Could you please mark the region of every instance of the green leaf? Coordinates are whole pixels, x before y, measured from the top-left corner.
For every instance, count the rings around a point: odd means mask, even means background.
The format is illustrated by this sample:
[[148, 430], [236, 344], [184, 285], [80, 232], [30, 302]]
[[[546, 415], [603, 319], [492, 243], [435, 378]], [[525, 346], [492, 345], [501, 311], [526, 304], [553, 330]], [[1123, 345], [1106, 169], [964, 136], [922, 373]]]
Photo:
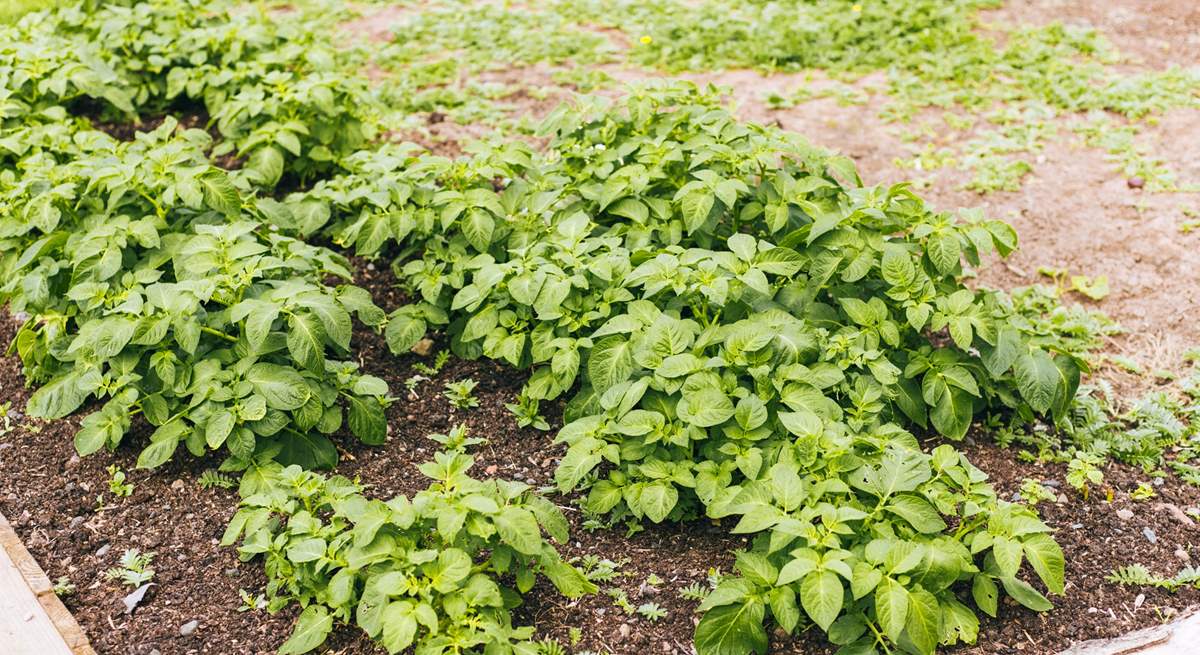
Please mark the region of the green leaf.
[[1030, 564], [1051, 593], [1064, 594], [1064, 556], [1060, 547], [1050, 536], [1043, 533], [1027, 536], [1022, 544], [1024, 553]]
[[240, 194], [224, 172], [215, 168], [211, 168], [195, 178], [202, 188], [206, 205], [211, 208], [228, 216], [236, 215], [241, 210], [241, 199]]
[[909, 605], [905, 623], [905, 633], [920, 654], [933, 654], [941, 634], [941, 612], [936, 598], [926, 590], [918, 587], [909, 592]]
[[286, 465], [297, 465], [304, 469], [332, 469], [338, 461], [338, 454], [336, 449], [327, 437], [318, 433], [287, 431], [279, 441], [281, 448], [275, 459], [280, 463]]
[[172, 457], [180, 442], [190, 432], [183, 419], [177, 418], [157, 428], [151, 436], [151, 442], [140, 454], [136, 463], [137, 468], [154, 468], [163, 464]]
[[1035, 412], [1046, 413], [1053, 404], [1060, 378], [1060, 373], [1052, 358], [1040, 349], [1035, 348], [1019, 356], [1014, 363], [1014, 372], [1020, 394]]
[[650, 484], [643, 488], [640, 497], [640, 507], [645, 514], [653, 523], [660, 523], [665, 520], [677, 503], [678, 499], [678, 492], [672, 483], [660, 481]]
[[927, 500], [911, 494], [901, 494], [892, 498], [887, 507], [889, 511], [899, 516], [910, 523], [919, 532], [925, 534], [937, 534], [946, 529], [947, 525], [933, 506]]
[[324, 643], [333, 626], [333, 619], [326, 607], [318, 604], [313, 604], [304, 609], [299, 616], [292, 634], [279, 649], [279, 655], [299, 655], [313, 650]]
[[425, 335], [427, 328], [426, 321], [412, 314], [398, 311], [389, 318], [385, 331], [385, 337], [390, 351], [394, 354], [403, 354], [411, 350]]
[[996, 617], [998, 609], [999, 591], [994, 581], [987, 575], [983, 573], [978, 573], [973, 576], [972, 591], [972, 596], [977, 606], [989, 616]]
[[598, 392], [602, 392], [626, 380], [631, 376], [634, 369], [634, 365], [632, 353], [633, 349], [632, 344], [623, 337], [614, 335], [603, 339], [593, 347], [589, 354], [587, 366], [588, 378], [592, 385]]
[[289, 352], [298, 363], [314, 373], [323, 373], [324, 367], [324, 356], [325, 330], [320, 321], [311, 313], [292, 314], [288, 319], [288, 331], [286, 340]]
[[383, 406], [373, 397], [348, 396], [349, 411], [348, 422], [351, 432], [364, 443], [370, 445], [380, 445], [385, 442], [387, 434], [387, 425]]
[[931, 422], [938, 432], [952, 439], [961, 440], [966, 434], [970, 427], [973, 417], [973, 401], [970, 394], [955, 387], [943, 384], [943, 390], [938, 397], [937, 402], [930, 408], [929, 415]]
[[783, 586], [772, 589], [769, 600], [772, 615], [777, 623], [786, 633], [791, 634], [795, 629], [801, 617], [801, 613], [797, 603], [794, 590], [789, 586]]
[[715, 203], [715, 194], [703, 189], [697, 189], [684, 195], [679, 203], [683, 215], [685, 228], [690, 233], [697, 231], [705, 224]]
[[253, 365], [244, 377], [254, 387], [255, 391], [266, 400], [268, 407], [279, 410], [295, 410], [304, 405], [309, 399], [310, 391], [302, 376], [293, 369], [275, 364], [259, 362]]
[[735, 408], [729, 397], [720, 390], [710, 387], [706, 387], [685, 395], [682, 401], [676, 408], [680, 419], [699, 427], [710, 427], [718, 425], [733, 417]]
[[878, 621], [884, 633], [893, 641], [898, 640], [906, 624], [909, 603], [908, 592], [904, 586], [885, 576], [876, 588], [875, 599], [875, 607]]
[[544, 544], [539, 526], [534, 515], [529, 511], [523, 508], [514, 506], [507, 506], [494, 519], [496, 527], [502, 540], [519, 552], [528, 555], [536, 555], [540, 553]]
[[716, 607], [706, 612], [697, 627], [694, 636], [694, 644], [698, 655], [747, 655], [748, 651], [763, 655], [767, 652], [768, 644], [767, 634], [763, 626], [765, 615], [765, 606], [760, 601], [747, 601], [742, 603]]
[[382, 613], [382, 643], [389, 653], [394, 655], [407, 649], [413, 642], [418, 626], [413, 610], [412, 603], [407, 601], [397, 601], [388, 604]]
[[449, 548], [439, 552], [436, 561], [426, 567], [425, 571], [430, 578], [435, 589], [443, 594], [452, 592], [459, 587], [459, 583], [467, 578], [471, 571], [473, 562], [467, 553], [457, 548]]
[[1003, 536], [996, 536], [993, 541], [992, 552], [1002, 577], [1013, 577], [1018, 573], [1022, 560], [1022, 546], [1020, 542]]
[[55, 419], [64, 417], [78, 409], [85, 399], [87, 394], [79, 390], [78, 378], [70, 373], [56, 378], [39, 389], [29, 398], [26, 409], [30, 416], [38, 418]]
[[1053, 606], [1043, 595], [1027, 583], [1016, 578], [1009, 578], [1005, 577], [1000, 579], [1005, 591], [1015, 600], [1022, 605], [1035, 611], [1049, 611]]
[[833, 572], [826, 570], [822, 570], [811, 573], [805, 577], [801, 583], [800, 593], [801, 605], [812, 620], [823, 630], [828, 630], [829, 625], [836, 619], [842, 608], [844, 599], [844, 589], [840, 578]]
[[479, 252], [487, 252], [492, 240], [495, 227], [494, 217], [488, 211], [480, 209], [473, 209], [468, 211], [462, 225], [463, 233], [467, 238], [468, 242]]
[[297, 563], [302, 563], [315, 561], [325, 556], [327, 545], [324, 539], [317, 537], [303, 539], [289, 545], [286, 551], [287, 558], [291, 561]]
[[926, 252], [936, 268], [942, 273], [948, 275], [954, 272], [958, 267], [961, 255], [961, 249], [959, 239], [952, 231], [942, 231], [936, 233], [929, 238]]

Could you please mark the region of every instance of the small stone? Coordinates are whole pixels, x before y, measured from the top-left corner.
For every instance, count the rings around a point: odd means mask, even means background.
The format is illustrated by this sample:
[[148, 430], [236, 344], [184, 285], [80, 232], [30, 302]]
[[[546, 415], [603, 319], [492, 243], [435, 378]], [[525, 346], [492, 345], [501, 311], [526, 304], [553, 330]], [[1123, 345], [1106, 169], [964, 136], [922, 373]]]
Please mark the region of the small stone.
[[1128, 187], [1132, 189], [1142, 189], [1145, 185], [1145, 180], [1139, 176], [1135, 176], [1128, 179], [1127, 182]]
[[484, 469], [485, 473], [489, 475], [494, 475], [498, 470], [498, 465], [493, 464], [488, 466]]
[[85, 519], [83, 516], [76, 516], [71, 519], [69, 525], [69, 529], [73, 530], [77, 528], [84, 523]]
[[372, 272], [376, 270], [376, 266], [373, 262], [369, 262], [366, 267], [368, 271], [372, 271]]
[[1180, 508], [1176, 505], [1172, 503], [1167, 503], [1157, 503], [1154, 507], [1156, 511], [1165, 512], [1174, 520], [1186, 526], [1191, 527], [1195, 525], [1195, 521], [1190, 517]]
[[185, 485], [182, 479], [177, 479], [172, 482], [171, 487], [174, 490], [183, 490]]
[[1142, 533], [1145, 537], [1151, 544], [1155, 544], [1157, 541], [1157, 537], [1154, 531], [1151, 528], [1147, 527], [1142, 529]]
[[1058, 504], [1063, 504], [1068, 502], [1068, 497], [1064, 494], [1059, 494], [1055, 502]]
[[631, 635], [632, 630], [629, 624], [624, 624], [624, 623], [619, 626], [618, 631], [620, 638], [626, 639]]
[[1100, 611], [1096, 608], [1094, 607], [1090, 607], [1087, 609], [1087, 613], [1092, 614], [1097, 613]]
[[1183, 562], [1190, 562], [1190, 557], [1189, 553], [1182, 548], [1179, 548], [1174, 551], [1174, 555]]
[[1157, 486], [1162, 487], [1165, 482], [1163, 478], [1154, 478], [1152, 481], [1153, 486]]
[[1057, 488], [1061, 486], [1061, 482], [1057, 480], [1047, 480], [1043, 482], [1043, 485], [1052, 488]]
[[150, 655], [161, 655], [161, 652], [157, 649], [152, 649], [149, 654]]
[[1145, 600], [1145, 593], [1139, 593], [1136, 597], [1134, 603], [1134, 608], [1137, 609], [1141, 607]]
[[236, 577], [238, 574], [238, 568], [229, 568], [224, 571], [224, 574], [228, 577]]
[[1072, 523], [1070, 527], [1077, 530], [1083, 528], [1083, 524], [1081, 523]]
[[81, 461], [78, 455], [71, 455], [71, 458], [67, 461], [66, 466], [67, 469], [72, 469], [77, 467]]
[[1132, 511], [1126, 508], [1124, 508], [1117, 511], [1117, 515], [1119, 519], [1125, 520], [1129, 520], [1133, 518], [1134, 514]]
[[194, 633], [197, 629], [199, 625], [199, 620], [193, 620], [186, 623], [181, 626], [179, 631], [181, 636], [189, 636]]
[[1014, 492], [1011, 497], [1011, 502], [1019, 502], [1022, 498], [1021, 494], [1018, 492]]
[[109, 552], [111, 548], [110, 544], [106, 543], [97, 550], [95, 554], [96, 558], [102, 558], [106, 556]]
[[428, 338], [423, 338], [412, 347], [411, 351], [416, 354], [423, 357], [428, 356], [432, 351], [434, 344], [433, 340]]

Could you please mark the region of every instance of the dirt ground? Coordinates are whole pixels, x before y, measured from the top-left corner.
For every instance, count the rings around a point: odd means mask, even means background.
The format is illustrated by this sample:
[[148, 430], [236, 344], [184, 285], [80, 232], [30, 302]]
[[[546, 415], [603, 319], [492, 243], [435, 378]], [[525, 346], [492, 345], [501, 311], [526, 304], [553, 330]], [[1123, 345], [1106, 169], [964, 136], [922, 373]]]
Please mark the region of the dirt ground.
[[[265, 583], [259, 563], [239, 564], [235, 552], [216, 544], [238, 501], [234, 491], [200, 489], [196, 479], [219, 460], [176, 461], [152, 473], [132, 470], [142, 442], [135, 437], [114, 454], [78, 459], [71, 444], [79, 418], [21, 427], [0, 437], [0, 508], [53, 580], [66, 575], [78, 590], [64, 600], [103, 655], [273, 653], [287, 636], [297, 611], [240, 611], [240, 588], [256, 594]], [[1136, 359], [1147, 369], [1178, 369], [1183, 351], [1200, 343], [1200, 279], [1200, 234], [1180, 234], [1183, 207], [1200, 208], [1199, 194], [1155, 194], [1131, 187], [1105, 155], [1062, 130], [1037, 160], [1021, 191], [979, 195], [962, 189], [967, 174], [951, 169], [931, 173], [922, 194], [940, 209], [975, 206], [1015, 224], [1022, 247], [1007, 263], [990, 265], [980, 274], [985, 283], [1006, 288], [1045, 280], [1035, 273], [1040, 266], [1064, 267], [1075, 273], [1108, 276], [1113, 292], [1095, 306], [1120, 322], [1127, 331], [1113, 338], [1109, 351]], [[1057, 500], [1037, 505], [1067, 554], [1067, 592], [1046, 615], [1004, 604], [999, 619], [984, 621], [978, 645], [953, 652], [988, 654], [1051, 654], [1081, 640], [1111, 636], [1156, 623], [1200, 602], [1200, 591], [1167, 592], [1099, 583], [1114, 567], [1139, 562], [1167, 575], [1200, 557], [1200, 529], [1182, 510], [1200, 505], [1200, 490], [1169, 477], [1151, 501], [1135, 502], [1128, 495], [1147, 476], [1129, 467], [1110, 465], [1103, 471], [1114, 502], [1097, 493], [1083, 501], [1068, 488]], [[378, 335], [359, 330], [360, 359], [367, 370], [386, 379], [401, 399], [389, 409], [390, 440], [374, 450], [343, 439], [342, 474], [359, 477], [380, 497], [413, 492], [426, 484], [415, 470], [438, 446], [425, 437], [464, 421], [488, 443], [475, 449], [476, 475], [510, 477], [550, 487], [561, 448], [553, 444], [553, 433], [518, 428], [504, 407], [524, 382], [520, 373], [488, 362], [454, 362], [409, 398], [402, 389], [418, 356], [392, 357]], [[654, 601], [669, 611], [659, 622], [626, 615], [604, 593], [568, 602], [544, 585], [531, 593], [519, 617], [568, 645], [572, 627], [580, 630], [581, 642], [571, 649], [624, 654], [690, 654], [695, 602], [680, 598], [679, 589], [704, 580], [711, 568], [730, 569], [732, 551], [746, 542], [712, 521], [651, 527], [627, 539], [623, 528], [587, 532], [568, 498], [557, 498], [573, 525], [567, 556], [594, 555], [621, 563], [619, 577], [601, 588], [620, 587], [635, 605]], [[893, 162], [909, 148], [878, 115], [883, 98], [847, 107], [828, 97], [777, 111], [764, 105], [764, 91], [793, 89], [801, 77], [731, 71], [689, 78], [731, 86], [742, 117], [781, 125], [855, 158], [867, 183], [892, 183], [914, 177]], [[1092, 24], [1147, 67], [1200, 62], [1200, 5], [1180, 0], [1059, 1], [1014, 0], [988, 20], [1031, 23], [1058, 21]], [[1200, 111], [1178, 111], [1145, 130], [1143, 138], [1185, 181], [1200, 182]], [[1020, 462], [979, 435], [964, 446], [972, 462], [988, 473], [1003, 496], [1013, 495], [1025, 477], [1053, 483], [1063, 480], [1064, 466]], [[131, 616], [120, 601], [128, 591], [102, 576], [127, 547], [156, 552], [154, 588]], [[477, 379], [480, 408], [454, 410], [440, 393], [443, 383], [468, 377]], [[0, 398], [22, 408], [27, 395], [16, 358], [0, 359]], [[107, 491], [107, 466], [116, 463], [128, 472], [135, 492], [97, 511], [96, 495]], [[428, 125], [429, 145], [454, 154], [460, 140], [480, 132], [442, 121]], [[363, 267], [359, 279], [388, 310], [401, 303], [388, 273]], [[814, 633], [792, 639], [773, 636], [772, 653], [825, 653], [834, 650]], [[352, 655], [381, 652], [352, 628], [340, 628], [330, 643], [330, 652]], [[388, 25], [404, 12], [389, 12], [350, 25], [361, 38], [388, 38]], [[506, 81], [548, 85], [548, 69], [491, 73]], [[1106, 368], [1124, 392], [1142, 390], [1154, 383]], [[537, 114], [554, 106], [546, 98], [515, 98], [513, 102]], [[610, 72], [621, 80], [648, 77], [650, 73], [613, 67]], [[9, 343], [16, 325], [0, 316], [0, 343]], [[181, 625], [199, 620], [195, 633], [181, 635]], [[547, 417], [558, 427], [557, 407]]]

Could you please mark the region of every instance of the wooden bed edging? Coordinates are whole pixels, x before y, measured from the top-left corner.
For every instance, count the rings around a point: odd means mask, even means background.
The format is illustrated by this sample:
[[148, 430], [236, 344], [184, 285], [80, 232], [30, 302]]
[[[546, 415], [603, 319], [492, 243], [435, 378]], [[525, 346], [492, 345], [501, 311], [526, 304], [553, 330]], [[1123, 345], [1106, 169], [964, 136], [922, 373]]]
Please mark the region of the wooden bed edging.
[[96, 655], [82, 629], [54, 592], [52, 582], [26, 548], [4, 516], [0, 513], [0, 600], [4, 611], [0, 611], [0, 640], [5, 641], [6, 655]]

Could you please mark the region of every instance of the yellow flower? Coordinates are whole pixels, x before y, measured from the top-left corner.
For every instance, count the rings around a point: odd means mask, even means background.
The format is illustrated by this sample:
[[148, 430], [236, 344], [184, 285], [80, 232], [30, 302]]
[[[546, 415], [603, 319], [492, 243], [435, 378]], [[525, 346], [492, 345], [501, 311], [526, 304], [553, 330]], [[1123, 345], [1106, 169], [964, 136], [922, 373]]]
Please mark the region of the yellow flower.
[[861, 13], [862, 9], [862, 5], [858, 4], [856, 4], [852, 6], [851, 10], [856, 13]]
[[640, 38], [640, 42], [645, 45], [649, 45], [652, 41], [652, 37], [648, 35], [645, 35]]

